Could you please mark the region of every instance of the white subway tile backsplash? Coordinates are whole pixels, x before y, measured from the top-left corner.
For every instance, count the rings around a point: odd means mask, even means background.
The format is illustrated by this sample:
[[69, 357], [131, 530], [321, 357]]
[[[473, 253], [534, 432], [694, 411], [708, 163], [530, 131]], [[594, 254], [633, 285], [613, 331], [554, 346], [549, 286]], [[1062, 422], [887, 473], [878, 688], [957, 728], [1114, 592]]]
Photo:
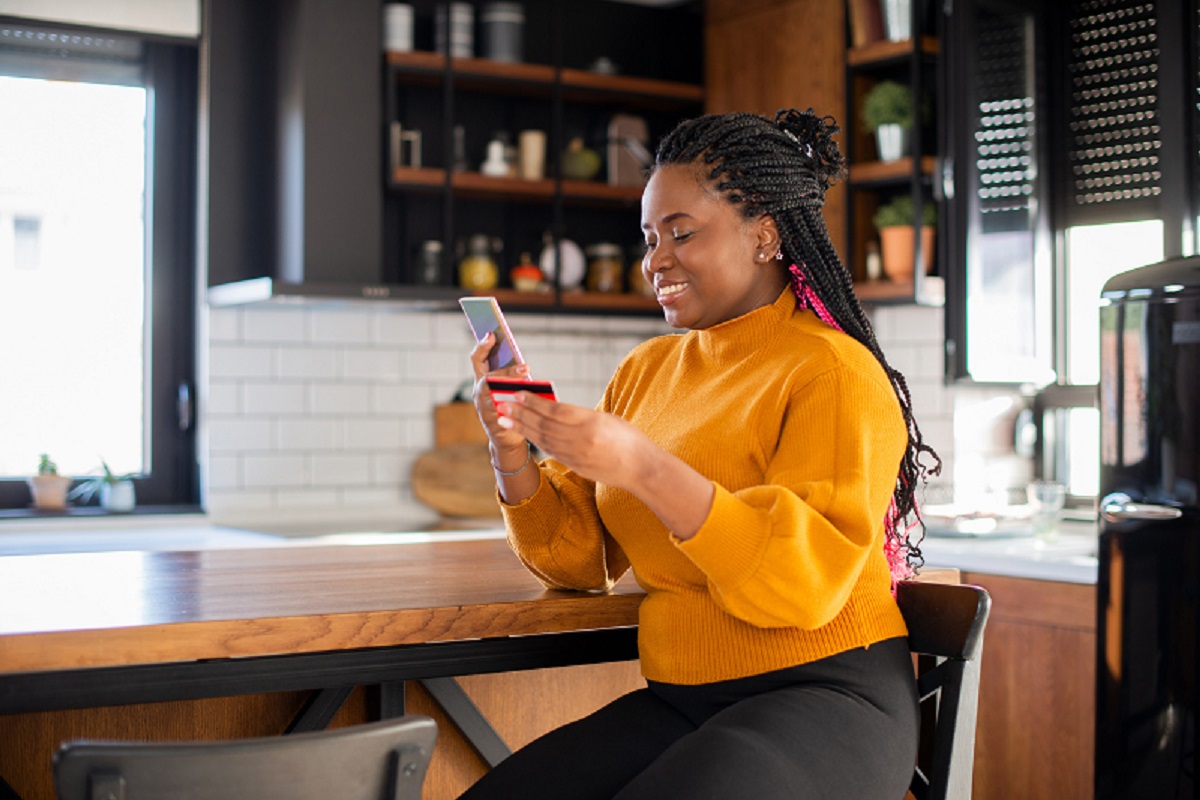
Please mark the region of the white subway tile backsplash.
[[242, 386], [242, 402], [245, 413], [249, 415], [297, 415], [306, 412], [306, 384], [294, 381], [269, 383], [249, 381]]
[[332, 383], [330, 384], [314, 384], [309, 387], [311, 402], [309, 408], [310, 412], [317, 415], [367, 414], [371, 409], [371, 386], [363, 383]]
[[336, 454], [313, 454], [312, 459], [312, 483], [317, 486], [360, 486], [369, 485], [371, 481], [370, 456], [363, 453], [340, 453]]
[[328, 451], [344, 446], [343, 426], [340, 420], [319, 418], [297, 419], [286, 418], [276, 421], [278, 452], [297, 451]]
[[318, 343], [366, 344], [370, 342], [371, 334], [371, 317], [373, 312], [368, 309], [356, 307], [351, 309], [323, 310], [314, 310], [310, 317], [310, 325], [311, 341]]
[[206, 414], [213, 415], [234, 415], [242, 412], [241, 395], [242, 384], [225, 380], [213, 380], [209, 382], [207, 395], [201, 398]]
[[211, 455], [208, 460], [207, 479], [209, 487], [214, 490], [236, 489], [242, 485], [241, 468], [241, 460], [239, 456], [223, 456]]
[[352, 380], [364, 379], [382, 382], [397, 381], [401, 375], [401, 356], [393, 349], [347, 349], [343, 354], [343, 377]]
[[257, 309], [245, 315], [242, 328], [243, 342], [273, 342], [298, 343], [307, 341], [309, 313], [306, 309], [288, 308], [277, 308]]
[[278, 377], [287, 379], [307, 379], [334, 380], [340, 377], [341, 371], [340, 350], [332, 347], [315, 346], [301, 347], [285, 346], [277, 350]]
[[[431, 315], [430, 323], [431, 339], [426, 343], [444, 349], [450, 349], [459, 352], [461, 358], [466, 359], [474, 343], [474, 338], [465, 314], [459, 312]], [[510, 324], [514, 329], [514, 335], [521, 341], [517, 319], [524, 319], [524, 316], [511, 319]]]
[[309, 457], [303, 454], [257, 455], [252, 454], [245, 457], [243, 465], [244, 483], [247, 488], [256, 489], [271, 487], [292, 487], [309, 485], [312, 481], [312, 474], [309, 468]]
[[392, 452], [375, 454], [370, 457], [371, 482], [375, 485], [394, 486], [411, 483], [412, 466], [417, 456], [396, 450]]
[[359, 419], [350, 418], [345, 423], [345, 447], [349, 450], [376, 450], [393, 451], [405, 445], [403, 434], [405, 427], [401, 420]]
[[257, 418], [245, 417], [226, 417], [213, 415], [207, 421], [208, 447], [210, 454], [239, 454], [260, 452], [272, 450], [274, 446], [272, 418], [268, 417]]
[[[403, 311], [391, 311], [372, 314], [372, 340], [377, 344], [416, 347], [428, 347], [435, 343], [434, 327], [436, 320], [446, 315], [427, 313], [415, 313]], [[465, 328], [465, 316], [459, 318]]]
[[211, 379], [234, 378], [269, 378], [273, 375], [275, 351], [271, 348], [260, 346], [251, 346], [229, 343], [212, 343], [209, 349], [209, 375]]
[[371, 395], [370, 408], [374, 414], [383, 416], [398, 415], [431, 414], [434, 404], [449, 402], [453, 397], [453, 392], [437, 393], [431, 385], [414, 384], [406, 381], [398, 384], [376, 385], [371, 386]]
[[406, 350], [403, 371], [406, 380], [428, 382], [447, 382], [456, 385], [464, 380], [472, 378], [473, 374], [469, 359], [469, 346], [461, 350], [419, 348]]
[[209, 309], [207, 322], [209, 339], [211, 343], [224, 342], [232, 342], [241, 340], [241, 332], [242, 310], [234, 308], [215, 308]]

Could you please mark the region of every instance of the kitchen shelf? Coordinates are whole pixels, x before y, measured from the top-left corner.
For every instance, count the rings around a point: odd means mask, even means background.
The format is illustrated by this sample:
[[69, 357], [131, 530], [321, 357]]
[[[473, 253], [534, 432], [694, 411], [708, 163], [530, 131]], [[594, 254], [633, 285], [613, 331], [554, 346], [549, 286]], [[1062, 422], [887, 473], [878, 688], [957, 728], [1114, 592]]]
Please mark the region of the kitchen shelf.
[[[519, 178], [487, 176], [477, 172], [459, 172], [451, 174], [450, 187], [455, 196], [470, 198], [515, 199], [552, 202], [559, 189], [554, 179], [527, 180]], [[581, 204], [597, 203], [623, 205], [635, 205], [640, 202], [643, 186], [613, 186], [595, 181], [565, 180], [561, 182], [561, 193], [565, 201]], [[446, 171], [439, 168], [396, 167], [392, 173], [392, 185], [393, 189], [439, 191], [445, 187]]]
[[[944, 301], [943, 275], [922, 273], [899, 282], [875, 275], [869, 255], [880, 250], [886, 276], [894, 253], [895, 237], [884, 238], [875, 227], [874, 218], [879, 209], [895, 200], [910, 196], [914, 203], [912, 227], [920, 231], [923, 211], [935, 201], [935, 178], [939, 157], [935, 144], [936, 124], [925, 116], [926, 103], [933, 98], [941, 46], [939, 13], [934, 10], [926, 14], [912, 7], [912, 28], [919, 35], [900, 41], [881, 40], [845, 49], [846, 132], [846, 153], [848, 164], [846, 265], [853, 276], [855, 293], [863, 303], [877, 305], [911, 303], [940, 306]], [[889, 80], [907, 86], [914, 95], [915, 119], [901, 158], [887, 161], [878, 160], [879, 149], [872, 135], [866, 132], [859, 119], [864, 103], [873, 88]], [[912, 260], [921, 264], [929, 255], [927, 238], [914, 234]], [[934, 242], [935, 269], [946, 268], [936, 260], [937, 246]], [[903, 266], [891, 266], [894, 271], [902, 270]]]
[[[895, 160], [864, 162], [851, 165], [849, 169], [849, 181], [851, 185], [858, 186], [906, 182], [910, 180], [915, 163], [910, 155]], [[936, 167], [936, 158], [932, 156], [923, 156], [920, 160], [920, 172], [924, 177], [932, 176]]]
[[385, 60], [397, 78], [432, 84], [442, 81], [449, 75], [456, 89], [471, 90], [502, 89], [509, 92], [551, 97], [557, 83], [561, 85], [565, 100], [573, 102], [618, 102], [639, 105], [661, 106], [700, 104], [704, 98], [703, 86], [694, 84], [632, 76], [608, 75], [564, 67], [560, 72], [547, 65], [499, 62], [480, 58], [455, 58], [448, 64], [444, 54], [418, 51], [406, 52], [388, 51]]

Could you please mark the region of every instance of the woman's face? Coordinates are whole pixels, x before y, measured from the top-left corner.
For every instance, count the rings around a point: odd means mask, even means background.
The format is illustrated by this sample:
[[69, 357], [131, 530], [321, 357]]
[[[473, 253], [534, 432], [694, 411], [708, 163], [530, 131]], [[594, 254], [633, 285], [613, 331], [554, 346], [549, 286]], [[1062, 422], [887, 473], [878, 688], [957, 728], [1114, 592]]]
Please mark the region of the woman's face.
[[692, 167], [672, 165], [657, 169], [650, 179], [642, 197], [642, 228], [648, 249], [642, 263], [643, 276], [653, 285], [667, 322], [675, 328], [705, 329], [740, 316], [775, 301], [786, 284], [786, 274], [774, 257], [780, 246], [773, 221], [768, 216], [745, 221], [735, 208], [702, 185]]

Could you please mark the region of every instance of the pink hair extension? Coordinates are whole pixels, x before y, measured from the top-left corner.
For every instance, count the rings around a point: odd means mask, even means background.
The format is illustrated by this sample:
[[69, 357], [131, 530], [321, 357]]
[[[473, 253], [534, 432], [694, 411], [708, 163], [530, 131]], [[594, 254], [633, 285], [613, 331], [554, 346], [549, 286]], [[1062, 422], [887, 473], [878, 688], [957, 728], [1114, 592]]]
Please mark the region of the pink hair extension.
[[805, 278], [802, 271], [801, 267], [794, 263], [788, 268], [792, 276], [793, 291], [797, 297], [801, 308], [810, 309], [824, 322], [837, 330], [845, 332], [837, 322]]

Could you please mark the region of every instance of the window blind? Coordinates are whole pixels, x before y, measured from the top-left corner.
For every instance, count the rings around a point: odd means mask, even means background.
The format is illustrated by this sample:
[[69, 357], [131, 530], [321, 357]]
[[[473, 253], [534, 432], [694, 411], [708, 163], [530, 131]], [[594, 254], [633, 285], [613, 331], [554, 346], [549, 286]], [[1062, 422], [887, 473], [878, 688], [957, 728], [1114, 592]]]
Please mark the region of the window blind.
[[1066, 209], [1068, 226], [1137, 217], [1156, 210], [1162, 190], [1161, 149], [1158, 22], [1156, 3], [1133, 0], [1090, 0], [1072, 3], [1069, 23], [1069, 58], [1067, 68], [1069, 90], [1067, 155], [1070, 172]]

